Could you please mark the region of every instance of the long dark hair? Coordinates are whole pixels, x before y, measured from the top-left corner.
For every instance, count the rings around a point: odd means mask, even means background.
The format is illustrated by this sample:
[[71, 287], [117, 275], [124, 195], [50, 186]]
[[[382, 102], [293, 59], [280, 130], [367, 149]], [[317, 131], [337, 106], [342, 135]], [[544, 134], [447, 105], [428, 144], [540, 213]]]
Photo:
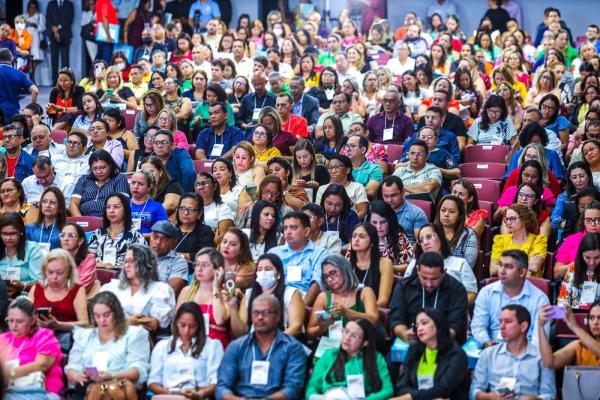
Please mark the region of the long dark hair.
[[504, 98], [498, 95], [490, 95], [490, 96], [485, 103], [481, 115], [481, 120], [479, 124], [480, 129], [485, 130], [489, 130], [490, 120], [486, 111], [492, 107], [498, 107], [502, 110], [499, 120], [505, 120], [508, 114], [508, 110]]
[[[355, 323], [363, 330], [363, 342], [364, 346], [362, 350], [363, 362], [363, 370], [367, 379], [366, 386], [371, 388], [373, 392], [377, 392], [381, 389], [382, 385], [381, 379], [379, 375], [378, 370], [375, 366], [377, 365], [377, 354], [375, 345], [376, 337], [375, 329], [369, 321], [363, 318], [351, 321]], [[348, 353], [340, 347], [336, 359], [329, 372], [327, 372], [326, 379], [327, 383], [342, 382], [346, 381], [346, 364], [349, 359]]]
[[[0, 232], [3, 227], [11, 226], [17, 229], [19, 233], [19, 240], [17, 246], [17, 258], [21, 260], [25, 260], [25, 253], [26, 235], [25, 226], [23, 220], [19, 214], [15, 212], [9, 212], [0, 215]], [[0, 259], [7, 256], [5, 243], [0, 239]]]
[[372, 214], [377, 214], [385, 219], [388, 223], [388, 231], [386, 235], [386, 240], [391, 246], [393, 259], [398, 259], [402, 250], [399, 240], [400, 233], [405, 233], [403, 228], [399, 223], [395, 213], [391, 206], [383, 200], [375, 200], [371, 202], [370, 201], [366, 221], [370, 221]]
[[223, 163], [226, 167], [229, 172], [230, 176], [230, 180], [229, 185], [231, 190], [236, 184], [237, 183], [237, 179], [234, 167], [232, 162], [228, 159], [222, 157], [218, 157], [220, 158], [215, 159], [212, 165], [211, 170], [214, 176], [214, 167], [217, 162]]
[[[600, 250], [600, 233], [587, 233], [583, 238], [580, 243], [575, 261], [574, 270], [573, 286], [580, 288], [583, 282], [587, 281], [587, 264], [583, 257], [583, 251]], [[600, 263], [594, 270], [593, 282], [600, 282]]]
[[124, 228], [125, 232], [132, 230], [132, 222], [130, 200], [125, 194], [118, 192], [109, 195], [104, 203], [103, 222], [103, 227], [108, 230], [110, 226], [110, 222], [108, 219], [106, 211], [106, 206], [109, 200], [114, 197], [117, 197], [121, 203], [124, 212], [123, 219]]
[[552, 116], [546, 124], [546, 126], [554, 123], [560, 114], [560, 102], [557, 96], [551, 93], [549, 93], [542, 97], [543, 98], [539, 101], [539, 105], [540, 109], [545, 101], [549, 100], [553, 102], [555, 106], [555, 111], [554, 111]]
[[[437, 309], [428, 307], [421, 310], [417, 315], [417, 316], [421, 313], [425, 314], [430, 318], [431, 318], [436, 327], [436, 335], [437, 349], [438, 351], [436, 360], [442, 357], [452, 348], [453, 344], [450, 333], [450, 329], [447, 317], [442, 311]], [[416, 360], [420, 360], [425, 352], [426, 345], [417, 338], [417, 342], [412, 345], [416, 347], [416, 352], [413, 354]], [[407, 365], [409, 365], [410, 360], [407, 360]]]
[[66, 223], [63, 228], [69, 226], [73, 227], [76, 231], [79, 239], [83, 239], [83, 241], [74, 257], [76, 264], [80, 264], [87, 256], [89, 252], [88, 247], [88, 242], [86, 237], [85, 232], [81, 226], [75, 223]]
[[213, 202], [214, 200], [215, 204], [219, 205], [223, 203], [220, 193], [220, 186], [218, 182], [215, 177], [211, 173], [205, 172], [199, 172], [196, 177], [196, 178], [202, 176], [206, 178], [211, 182], [214, 187]]
[[170, 344], [168, 354], [173, 353], [176, 348], [176, 344], [179, 337], [179, 332], [177, 322], [184, 314], [191, 314], [195, 321], [196, 325], [196, 330], [195, 341], [192, 341], [191, 349], [193, 358], [199, 358], [206, 342], [207, 337], [205, 332], [204, 319], [201, 311], [197, 304], [193, 302], [184, 302], [179, 308], [172, 323], [172, 339]]
[[539, 217], [543, 205], [542, 202], [542, 192], [540, 192], [539, 188], [531, 183], [526, 182], [519, 185], [512, 203], [514, 204], [518, 203], [518, 196], [520, 192], [523, 187], [528, 187], [533, 190], [537, 200], [535, 204], [531, 207], [532, 211], [536, 214], [536, 217]]
[[467, 190], [468, 194], [472, 199], [469, 203], [466, 204], [466, 210], [467, 214], [468, 214], [479, 209], [479, 205], [477, 192], [475, 187], [472, 182], [466, 179], [462, 179], [455, 180], [453, 187], [456, 185], [460, 185]]
[[424, 252], [418, 239], [418, 237], [423, 229], [428, 227], [432, 229], [437, 236], [440, 242], [440, 253], [444, 259], [452, 255], [451, 252], [450, 247], [446, 238], [442, 227], [437, 224], [433, 223], [429, 223], [424, 225], [420, 228], [418, 233], [417, 238], [415, 245], [414, 259], [417, 261]]
[[[376, 227], [369, 222], [365, 222], [355, 226], [352, 230], [352, 234], [359, 228], [364, 228], [368, 235], [371, 243], [369, 259], [370, 257], [370, 263], [365, 276], [363, 284], [373, 289], [378, 288], [380, 283], [380, 273], [379, 269], [381, 256], [380, 256], [378, 244], [379, 240]], [[357, 262], [357, 255], [355, 250], [350, 247], [350, 260], [351, 264], [355, 270], [358, 269]], [[398, 242], [397, 238], [395, 241]]]
[[[58, 187], [50, 186], [45, 189], [42, 194], [40, 198], [40, 204], [45, 195], [50, 192], [54, 194], [57, 200], [57, 206], [58, 210], [55, 223], [58, 228], [61, 229], [63, 228], [66, 222], [66, 216], [67, 212], [66, 210], [65, 199], [62, 191]], [[36, 223], [39, 224], [43, 223], [44, 219], [44, 216], [41, 210], [41, 204], [40, 209]]]
[[[107, 163], [111, 171], [109, 179], [119, 175], [120, 171], [119, 167], [114, 160], [109, 152], [103, 149], [94, 151], [90, 154], [88, 163], [90, 168], [90, 172], [89, 175], [92, 179], [96, 180], [95, 176], [93, 175], [93, 171], [92, 166], [94, 162], [99, 161], [103, 161]], [[97, 121], [101, 121], [105, 124], [107, 123], [102, 120]]]
[[582, 161], [577, 161], [572, 163], [568, 166], [567, 173], [567, 180], [566, 189], [567, 199], [571, 199], [577, 192], [570, 178], [571, 172], [575, 169], [582, 169], [586, 173], [588, 180], [590, 186], [593, 185], [593, 176], [591, 170], [589, 166], [586, 162]]
[[524, 162], [521, 166], [519, 172], [519, 176], [518, 183], [520, 186], [523, 182], [522, 176], [524, 171], [527, 167], [531, 167], [536, 169], [538, 174], [538, 179], [535, 185], [540, 193], [543, 193], [544, 189], [544, 171], [540, 162], [536, 160], [529, 160]]
[[452, 238], [448, 243], [449, 247], [452, 248], [456, 246], [460, 240], [465, 229], [466, 213], [464, 202], [458, 196], [452, 195], [445, 195], [442, 199], [438, 204], [436, 212], [435, 223], [441, 227], [440, 216], [440, 212], [442, 205], [445, 201], [453, 201], [458, 209], [458, 218], [453, 228], [455, 232]]
[[[280, 276], [275, 289], [272, 293], [279, 301], [281, 310], [285, 309], [284, 299], [285, 287], [285, 281], [283, 264], [279, 256], [270, 253], [262, 254], [257, 261], [256, 266], [263, 260], [267, 260], [271, 262], [276, 269]], [[251, 294], [248, 302], [247, 313], [248, 311], [247, 322], [249, 327], [252, 323], [252, 307], [254, 299], [263, 293], [263, 289], [255, 280], [252, 286]], [[284, 330], [284, 318], [280, 318], [279, 324], [279, 328]]]
[[263, 242], [265, 246], [264, 250], [266, 252], [270, 249], [277, 246], [277, 236], [279, 225], [279, 216], [276, 208], [274, 204], [266, 200], [258, 199], [252, 208], [251, 217], [251, 230], [249, 239], [250, 243], [256, 243], [260, 236], [260, 215], [264, 208], [270, 207], [273, 208], [275, 216], [274, 221], [274, 225], [265, 233]]

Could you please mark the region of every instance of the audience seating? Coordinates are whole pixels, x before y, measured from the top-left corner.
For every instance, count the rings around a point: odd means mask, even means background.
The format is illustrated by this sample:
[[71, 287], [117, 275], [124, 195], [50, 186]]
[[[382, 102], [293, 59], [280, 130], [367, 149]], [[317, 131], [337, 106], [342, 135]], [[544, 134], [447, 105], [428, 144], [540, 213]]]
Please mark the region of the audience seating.
[[[555, 335], [556, 339], [578, 339], [578, 337], [573, 333], [564, 320], [556, 320], [556, 326]], [[587, 309], [585, 313], [581, 313], [577, 312], [574, 314], [577, 322], [581, 327], [586, 328]]]
[[495, 211], [495, 204], [496, 203], [488, 201], [480, 200], [478, 201], [479, 205], [479, 208], [488, 212], [488, 215], [486, 219], [484, 219], [484, 223], [487, 225], [492, 225], [493, 221], [493, 215]]
[[194, 167], [196, 174], [200, 172], [205, 172], [212, 173], [212, 165], [214, 161], [212, 160], [193, 160]]
[[391, 54], [387, 53], [382, 53], [378, 54], [375, 54], [370, 57], [377, 62], [379, 66], [385, 66], [391, 57]]
[[468, 179], [474, 186], [476, 190], [479, 202], [480, 200], [487, 201], [495, 204], [500, 197], [501, 189], [501, 183], [497, 180], [482, 178], [484, 179], [477, 178]]
[[510, 150], [510, 146], [506, 145], [473, 145], [464, 147], [464, 163], [505, 163], [506, 156]]
[[138, 111], [137, 110], [125, 109], [126, 110], [121, 110], [121, 113], [125, 120], [126, 128], [131, 131], [134, 127], [135, 123], [135, 119], [137, 115]]
[[189, 154], [193, 161], [194, 160], [197, 158], [195, 157], [196, 145], [194, 143], [190, 143], [192, 144], [189, 144], [188, 151]]
[[99, 217], [81, 216], [77, 217], [67, 217], [67, 222], [71, 223], [75, 223], [83, 228], [84, 232], [91, 232], [102, 227], [103, 225], [103, 219]]
[[386, 144], [388, 145], [384, 145], [388, 156], [388, 160], [391, 164], [392, 163], [399, 160], [403, 154], [404, 146], [402, 145], [390, 144]]
[[501, 180], [506, 172], [506, 165], [502, 163], [488, 163], [474, 162], [472, 163], [464, 163], [459, 166], [462, 178], [468, 178], [466, 179], [475, 178], [492, 179]]
[[433, 211], [433, 206], [432, 202], [424, 200], [410, 199], [406, 199], [408, 202], [422, 209], [425, 213], [427, 217], [428, 221], [432, 221]]
[[115, 270], [105, 269], [99, 268], [95, 271], [97, 272], [97, 277], [101, 284], [103, 285], [109, 283], [112, 279], [116, 279], [118, 276], [118, 272]]
[[51, 136], [53, 141], [58, 144], [64, 144], [64, 142], [67, 137], [67, 132], [63, 130], [53, 129], [51, 132]]

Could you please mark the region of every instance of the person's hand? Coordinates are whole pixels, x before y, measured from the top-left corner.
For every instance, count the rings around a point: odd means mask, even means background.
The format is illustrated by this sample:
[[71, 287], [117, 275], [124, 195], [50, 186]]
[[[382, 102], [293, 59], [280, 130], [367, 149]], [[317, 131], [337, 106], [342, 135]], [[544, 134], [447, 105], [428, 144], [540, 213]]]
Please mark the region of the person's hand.
[[70, 373], [67, 376], [69, 382], [75, 385], [79, 385], [84, 386], [89, 381], [89, 377], [82, 372], [79, 372], [75, 371]]
[[414, 342], [416, 339], [416, 334], [413, 328], [409, 328], [406, 332], [406, 336], [407, 342]]
[[[504, 395], [498, 392], [494, 392], [490, 394], [492, 394], [496, 397], [492, 398], [495, 400], [510, 400], [515, 398], [515, 394], [514, 392], [510, 392]], [[532, 399], [537, 399], [537, 397], [527, 397], [531, 400]], [[524, 399], [525, 399], [525, 397], [521, 398]]]
[[539, 265], [544, 259], [543, 257], [537, 254], [534, 254], [530, 259], [528, 268], [530, 273], [535, 273], [539, 272], [540, 267]]
[[296, 185], [302, 188], [306, 187], [306, 181], [302, 179], [299, 179], [295, 181]]
[[59, 324], [55, 317], [51, 315], [46, 316], [39, 314], [38, 313], [37, 317], [39, 325], [43, 327], [48, 328], [56, 329]]
[[140, 323], [140, 319], [144, 317], [141, 315], [131, 315], [127, 320], [130, 325], [139, 325]]
[[336, 318], [338, 317], [345, 316], [347, 311], [346, 307], [343, 306], [338, 304], [333, 304], [330, 309], [330, 312], [332, 316]]
[[32, 121], [34, 126], [40, 124], [41, 120], [41, 116], [39, 115], [33, 115], [32, 117]]
[[223, 267], [219, 267], [214, 275], [213, 282], [213, 291], [220, 291], [222, 285], [224, 280], [225, 272]]
[[97, 376], [94, 378], [92, 379], [96, 382], [103, 382], [113, 380], [114, 378], [113, 374], [111, 374], [105, 371], [101, 371], [103, 372], [99, 372]]
[[565, 310], [565, 321], [568, 327], [573, 331], [578, 325], [577, 321], [573, 312], [570, 306], [566, 305], [564, 306]]
[[225, 303], [227, 303], [231, 310], [239, 311], [239, 307], [240, 301], [242, 297], [242, 292], [238, 289], [237, 288], [234, 294], [230, 299], [227, 293], [227, 290], [222, 290], [221, 293], [222, 298]]

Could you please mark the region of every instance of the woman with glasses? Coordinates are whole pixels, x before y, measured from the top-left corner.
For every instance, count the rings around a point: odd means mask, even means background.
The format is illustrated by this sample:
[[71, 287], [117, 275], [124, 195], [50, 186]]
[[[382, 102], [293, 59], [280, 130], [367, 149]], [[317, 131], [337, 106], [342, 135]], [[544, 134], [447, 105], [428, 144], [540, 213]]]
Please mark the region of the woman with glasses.
[[207, 247], [214, 247], [215, 243], [213, 230], [204, 223], [204, 207], [202, 198], [198, 194], [186, 193], [180, 199], [176, 216], [177, 226], [180, 236], [174, 248], [174, 250], [183, 256], [188, 262], [192, 261], [193, 255], [197, 253], [200, 249]]
[[24, 220], [29, 223], [33, 223], [32, 217], [33, 213], [29, 213], [30, 205], [26, 203], [26, 199], [24, 190], [20, 182], [14, 178], [6, 177], [0, 183], [0, 214], [4, 214], [10, 212], [14, 212], [19, 213]]
[[27, 237], [40, 248], [45, 256], [52, 249], [60, 247], [60, 233], [66, 222], [66, 208], [64, 196], [60, 189], [56, 187], [49, 187], [45, 189], [40, 198], [40, 209], [36, 223], [32, 224], [26, 226]]
[[495, 95], [491, 95], [485, 103], [482, 112], [481, 117], [477, 118], [467, 133], [468, 137], [468, 144], [503, 144], [512, 145], [516, 140], [518, 134], [514, 126], [512, 121], [508, 116], [508, 112], [505, 101], [502, 97]]
[[154, 153], [154, 141], [156, 134], [160, 128], [156, 125], [150, 125], [145, 131], [138, 139], [138, 147], [133, 153], [127, 163], [127, 173], [131, 173], [139, 169], [140, 169], [141, 160], [150, 156]]
[[174, 111], [166, 107], [158, 113], [158, 117], [156, 121], [159, 128], [169, 130], [173, 135], [173, 142], [176, 147], [182, 148], [185, 150], [189, 150], [189, 144], [187, 140], [186, 134], [178, 129], [178, 119]]
[[215, 234], [215, 244], [220, 243], [224, 234], [229, 228], [234, 226], [234, 221], [235, 217], [231, 210], [222, 200], [220, 194], [220, 189], [219, 184], [213, 175], [205, 172], [200, 172], [196, 177], [194, 186], [195, 192], [202, 198], [204, 206], [204, 219], [206, 224], [212, 229]]
[[96, 91], [96, 94], [99, 98], [101, 103], [120, 104], [124, 104], [127, 109], [137, 110], [137, 101], [133, 92], [130, 88], [125, 86], [121, 72], [114, 66], [108, 67], [105, 79], [106, 84], [102, 86], [107, 88], [103, 88]]
[[[529, 90], [524, 100], [524, 109], [533, 106], [537, 107], [539, 105], [542, 112], [546, 111], [558, 114], [559, 110], [554, 108], [550, 110], [548, 109], [544, 110], [542, 101], [547, 95], [551, 94], [558, 98], [560, 95], [560, 89], [558, 89], [558, 84], [556, 76], [551, 68], [545, 67], [537, 73], [539, 77], [535, 83], [535, 87], [532, 86]], [[555, 105], [547, 105], [551, 107], [559, 106], [560, 102], [556, 102]]]
[[509, 207], [504, 216], [503, 220], [508, 230], [509, 234], [499, 234], [495, 236], [493, 242], [490, 266], [490, 276], [498, 276], [499, 264], [501, 255], [504, 251], [516, 249], [524, 251], [529, 258], [528, 275], [539, 277], [543, 276], [543, 271], [544, 263], [547, 253], [547, 237], [543, 235], [537, 235], [534, 233], [538, 228], [536, 215], [530, 208], [522, 204], [514, 204]]
[[182, 97], [180, 94], [179, 87], [177, 79], [169, 77], [165, 80], [164, 87], [164, 94], [163, 96], [166, 108], [173, 111], [177, 119], [182, 125], [186, 125], [192, 114], [192, 107], [190, 99], [186, 97]]
[[125, 254], [130, 244], [135, 243], [145, 244], [145, 240], [143, 234], [133, 226], [130, 203], [130, 199], [122, 193], [113, 193], [107, 197], [104, 205], [103, 226], [93, 232], [89, 242], [89, 251], [95, 254], [98, 268], [121, 269], [124, 263]]
[[565, 220], [565, 207], [569, 207], [568, 203], [573, 201], [576, 195], [584, 188], [593, 187], [593, 180], [592, 173], [588, 165], [582, 161], [577, 161], [570, 164], [567, 170], [567, 175], [566, 190], [561, 193], [557, 198], [557, 202], [552, 210], [551, 219], [552, 227], [559, 228]]
[[576, 128], [568, 121], [568, 119], [561, 115], [561, 104], [560, 99], [555, 93], [549, 93], [544, 95], [539, 102], [539, 106], [542, 116], [540, 123], [543, 127], [555, 133], [558, 137], [563, 145], [567, 145], [571, 131]]
[[[151, 76], [150, 83], [149, 87], [155, 90], [162, 95], [164, 92], [164, 87], [165, 81], [167, 78], [166, 74], [159, 69], [156, 69], [152, 74]], [[160, 54], [165, 54], [161, 52], [156, 52], [155, 56], [152, 57], [154, 58]]]
[[108, 196], [113, 193], [124, 193], [129, 194], [129, 188], [126, 177], [119, 173], [120, 169], [110, 154], [104, 150], [92, 152], [89, 158], [90, 173], [80, 177], [73, 191], [70, 203], [70, 210], [71, 216], [87, 216], [102, 217], [104, 214], [104, 205]]
[[158, 125], [158, 114], [164, 107], [164, 101], [160, 92], [154, 89], [150, 89], [142, 96], [142, 111], [137, 113], [135, 120], [133, 132], [139, 137], [152, 125]]
[[155, 156], [150, 156], [141, 159], [139, 163], [141, 169], [145, 169], [154, 175], [156, 183], [156, 191], [153, 198], [157, 202], [161, 203], [170, 217], [172, 216], [178, 206], [180, 197], [183, 193], [183, 189], [179, 181], [171, 179], [165, 166], [161, 160]]
[[505, 207], [513, 203], [513, 200], [517, 191], [517, 187], [524, 183], [530, 183], [536, 186], [538, 191], [542, 193], [543, 201], [544, 206], [551, 207], [556, 203], [556, 199], [555, 194], [550, 186], [549, 179], [550, 172], [547, 169], [547, 164], [542, 165], [539, 160], [546, 160], [541, 153], [543, 150], [539, 144], [531, 144], [527, 146], [522, 155], [524, 161], [518, 170], [518, 181], [514, 183], [513, 179], [506, 183], [500, 198], [497, 203], [499, 207]]
[[162, 204], [152, 199], [156, 190], [155, 177], [152, 172], [142, 169], [133, 174], [129, 180], [129, 184], [131, 196], [130, 204], [133, 227], [145, 235], [151, 233], [151, 227], [157, 222], [163, 220], [167, 220], [168, 216]]
[[330, 66], [326, 66], [320, 74], [318, 81], [318, 85], [315, 87], [311, 87], [307, 93], [319, 100], [319, 110], [321, 114], [330, 108], [334, 93], [341, 89], [336, 70]]
[[355, 210], [351, 209], [353, 204], [346, 191], [342, 185], [336, 183], [328, 184], [327, 188], [323, 193], [320, 199], [320, 205], [325, 211], [325, 224], [320, 228], [324, 231], [341, 239], [343, 245], [349, 243], [352, 236], [352, 231], [353, 227], [360, 223], [360, 219]]
[[560, 279], [564, 278], [566, 272], [572, 267], [577, 257], [579, 247], [582, 240], [588, 234], [600, 233], [600, 202], [596, 201], [591, 201], [585, 208], [580, 217], [577, 227], [577, 232], [566, 237], [558, 249], [556, 253], [554, 269], [554, 275], [556, 279]]
[[600, 141], [594, 140], [588, 140], [582, 147], [583, 160], [589, 167], [592, 173], [593, 180], [593, 184], [596, 188], [600, 188]]
[[266, 166], [267, 161], [275, 157], [280, 157], [281, 153], [277, 147], [273, 146], [273, 136], [271, 131], [265, 124], [257, 124], [252, 134], [252, 145], [255, 157], [258, 162], [257, 165], [262, 166]]
[[82, 227], [75, 223], [68, 223], [64, 225], [60, 234], [60, 247], [69, 253], [74, 260], [76, 265], [76, 269], [79, 280], [79, 284], [85, 288], [87, 297], [89, 298], [95, 295], [100, 290], [100, 282], [96, 280], [97, 276], [96, 269], [96, 257], [94, 253], [89, 252], [87, 239]]
[[[534, 212], [537, 219], [537, 227], [534, 233], [545, 235], [549, 237], [551, 232], [551, 228], [550, 211], [543, 205], [542, 194], [538, 186], [530, 182], [523, 182], [515, 191], [514, 197], [511, 201], [511, 203], [499, 208], [494, 217], [497, 220], [501, 219], [510, 204], [521, 204], [527, 206]], [[502, 224], [501, 229], [501, 233], [506, 234], [508, 231], [506, 224]]]
[[124, 150], [123, 145], [120, 141], [111, 139], [109, 135], [110, 127], [108, 123], [104, 120], [96, 120], [92, 122], [89, 131], [90, 135], [90, 139], [88, 143], [88, 147], [84, 154], [89, 154], [103, 150], [109, 153], [118, 167], [121, 168], [124, 161]]
[[259, 115], [259, 123], [265, 125], [271, 130], [273, 138], [273, 146], [279, 149], [280, 153], [285, 157], [291, 156], [295, 145], [297, 142], [297, 138], [289, 132], [282, 130], [282, 121], [279, 114], [274, 107], [267, 106], [263, 107]]

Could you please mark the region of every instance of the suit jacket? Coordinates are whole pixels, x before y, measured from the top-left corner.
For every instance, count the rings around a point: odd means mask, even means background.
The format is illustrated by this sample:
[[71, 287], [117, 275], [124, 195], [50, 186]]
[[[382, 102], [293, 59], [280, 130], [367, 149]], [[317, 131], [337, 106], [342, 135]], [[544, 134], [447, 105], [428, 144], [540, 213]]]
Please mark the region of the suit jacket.
[[305, 93], [302, 102], [302, 108], [300, 116], [306, 119], [309, 126], [315, 126], [320, 116], [319, 111], [319, 100], [312, 96]]
[[[135, 50], [133, 60], [136, 62], [140, 60], [143, 57], [144, 53], [145, 47], [146, 46], [142, 45]], [[159, 50], [163, 51], [165, 53], [165, 57], [167, 55], [168, 51], [165, 45], [158, 43], [154, 43], [152, 49], [150, 53], [150, 58], [154, 51]]]
[[46, 23], [47, 29], [46, 33], [51, 40], [55, 40], [54, 37], [52, 27], [60, 25], [62, 27], [60, 30], [60, 35], [63, 40], [69, 41], [73, 37], [72, 26], [74, 19], [74, 8], [73, 3], [69, 0], [64, 0], [60, 8], [57, 0], [53, 0], [49, 2], [46, 12]]

